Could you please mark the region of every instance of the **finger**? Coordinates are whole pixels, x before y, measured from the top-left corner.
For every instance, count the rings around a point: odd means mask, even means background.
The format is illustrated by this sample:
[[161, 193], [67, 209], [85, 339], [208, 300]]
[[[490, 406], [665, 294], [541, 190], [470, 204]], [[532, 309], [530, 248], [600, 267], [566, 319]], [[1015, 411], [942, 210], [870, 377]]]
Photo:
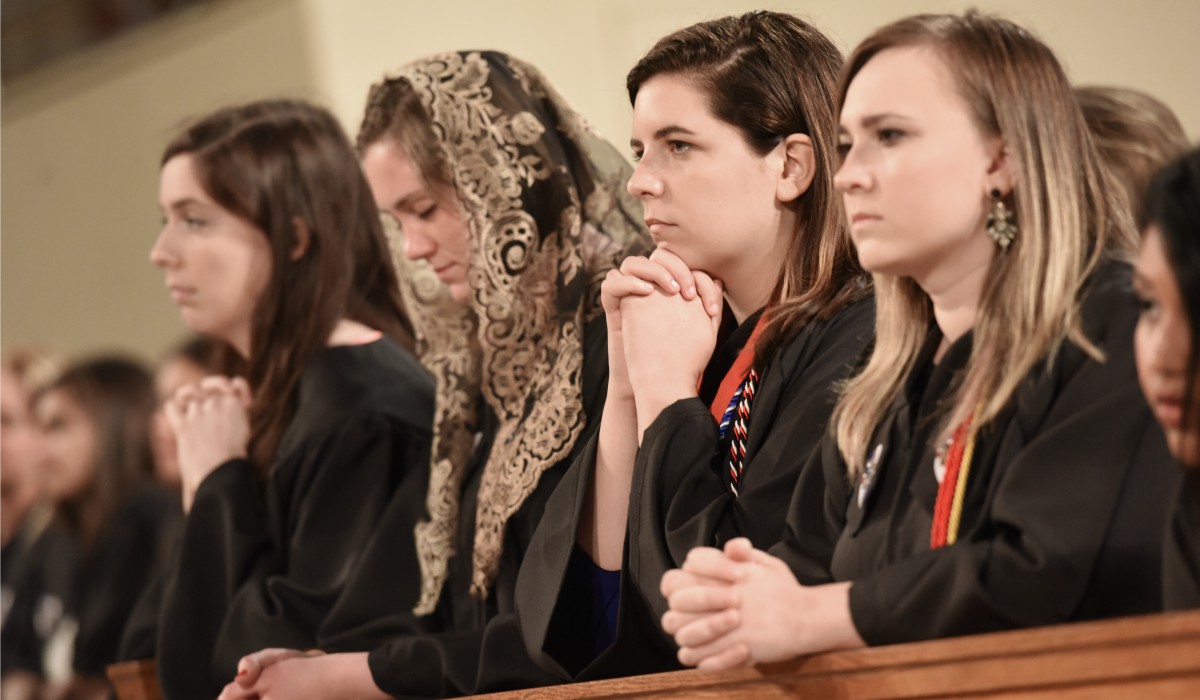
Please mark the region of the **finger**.
[[734, 560], [725, 555], [723, 551], [707, 547], [697, 547], [689, 551], [683, 566], [684, 571], [697, 575], [729, 582], [736, 582], [741, 580], [745, 574], [746, 563]]
[[697, 288], [694, 273], [681, 258], [667, 250], [657, 249], [648, 257], [651, 261], [660, 265], [669, 272], [678, 285], [684, 298], [690, 300], [696, 298]]
[[685, 613], [714, 613], [741, 606], [741, 594], [736, 588], [728, 586], [692, 586], [675, 591], [668, 599], [670, 609]]
[[635, 276], [625, 275], [617, 271], [610, 271], [601, 287], [602, 302], [606, 309], [615, 309], [621, 299], [630, 295], [645, 296], [649, 294], [655, 289], [655, 285]]
[[707, 657], [697, 664], [697, 668], [706, 672], [717, 672], [752, 665], [752, 658], [748, 646], [744, 643], [737, 643], [722, 651]]
[[252, 404], [252, 394], [248, 382], [242, 377], [238, 376], [233, 378], [230, 383], [231, 388], [235, 396], [244, 408], [249, 410]]
[[736, 609], [728, 609], [722, 612], [715, 614], [700, 616], [681, 626], [673, 633], [677, 644], [682, 647], [701, 647], [712, 643], [740, 626], [740, 611]]
[[712, 643], [696, 647], [681, 647], [678, 654], [679, 661], [688, 666], [696, 666], [703, 662], [711, 657], [717, 657], [721, 654], [743, 643], [728, 636], [718, 638]]
[[721, 287], [706, 273], [702, 271], [697, 271], [693, 273], [698, 295], [704, 307], [711, 317], [720, 317], [723, 306], [723, 295]]
[[672, 635], [691, 623], [712, 615], [715, 613], [688, 613], [675, 610], [669, 610], [662, 615], [660, 620], [660, 624], [664, 631]]
[[738, 562], [749, 562], [753, 560], [753, 554], [756, 551], [749, 539], [744, 537], [739, 537], [728, 541], [723, 550], [725, 554], [730, 560]]
[[285, 648], [267, 648], [243, 657], [239, 662], [238, 669], [237, 682], [244, 686], [252, 686], [258, 679], [264, 669], [284, 659], [304, 656], [303, 652], [295, 649]]
[[224, 687], [221, 693], [218, 697], [218, 700], [253, 700], [257, 698], [257, 693], [253, 690], [242, 686], [236, 682], [231, 682]]
[[627, 276], [632, 276], [652, 284], [668, 295], [674, 295], [684, 289], [692, 289], [692, 294], [684, 298], [694, 298], [694, 285], [690, 270], [683, 269], [686, 276], [680, 281], [673, 272], [662, 265], [647, 258], [637, 256], [626, 258], [621, 267], [621, 273]]

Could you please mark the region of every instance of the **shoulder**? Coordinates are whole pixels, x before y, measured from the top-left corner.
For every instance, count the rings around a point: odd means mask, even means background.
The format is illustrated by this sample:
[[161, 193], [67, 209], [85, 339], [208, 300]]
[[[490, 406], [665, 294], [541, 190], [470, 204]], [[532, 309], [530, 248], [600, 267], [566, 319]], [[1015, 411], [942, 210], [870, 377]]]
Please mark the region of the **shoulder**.
[[875, 317], [875, 299], [871, 296], [850, 303], [833, 316], [805, 324], [795, 331], [788, 340], [783, 343], [775, 353], [777, 360], [785, 365], [803, 362], [805, 357], [809, 357], [832, 350], [850, 362], [857, 362], [874, 339]]
[[393, 420], [423, 431], [430, 431], [434, 406], [434, 380], [413, 355], [387, 338], [366, 345], [326, 347], [310, 361], [301, 380], [300, 395], [294, 425], [306, 433], [323, 433], [347, 423], [366, 420], [373, 417]]

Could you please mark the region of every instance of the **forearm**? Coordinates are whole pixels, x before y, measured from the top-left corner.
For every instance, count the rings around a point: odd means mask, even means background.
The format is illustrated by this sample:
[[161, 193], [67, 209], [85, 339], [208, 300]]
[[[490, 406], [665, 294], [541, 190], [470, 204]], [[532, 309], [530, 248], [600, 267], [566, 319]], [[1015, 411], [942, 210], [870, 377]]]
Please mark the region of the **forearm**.
[[626, 529], [627, 515], [633, 468], [637, 450], [637, 423], [632, 396], [621, 396], [621, 389], [610, 387], [599, 431], [596, 464], [590, 498], [585, 506], [577, 538], [577, 542], [598, 566], [608, 570], [620, 570]]

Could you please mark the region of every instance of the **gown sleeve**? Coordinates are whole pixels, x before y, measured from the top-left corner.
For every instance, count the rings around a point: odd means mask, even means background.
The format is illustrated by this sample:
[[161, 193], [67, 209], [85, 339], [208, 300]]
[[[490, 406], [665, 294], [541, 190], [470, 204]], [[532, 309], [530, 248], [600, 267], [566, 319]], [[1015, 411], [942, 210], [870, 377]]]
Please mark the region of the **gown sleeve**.
[[[1077, 611], [1090, 594], [1117, 512], [1133, 509], [1150, 523], [1157, 508], [1151, 495], [1171, 477], [1162, 437], [1142, 398], [1134, 373], [1131, 342], [1135, 308], [1110, 288], [1090, 310], [1085, 306], [1085, 329], [1099, 327], [1100, 333], [1087, 333], [1107, 354], [1104, 363], [1088, 358], [1074, 345], [1061, 350], [1057, 368], [1044, 372], [1015, 396], [1015, 419], [1003, 433], [994, 474], [987, 485], [989, 506], [986, 522], [957, 544], [916, 554], [852, 581], [849, 606], [858, 633], [872, 646], [1056, 623], [1077, 617]], [[1115, 553], [1118, 560], [1136, 568], [1146, 556], [1144, 545]], [[1032, 410], [1028, 407], [1045, 404], [1049, 408]]]
[[372, 534], [398, 482], [420, 462], [428, 443], [394, 418], [372, 414], [333, 430], [298, 449], [295, 463], [283, 460], [267, 487], [277, 493], [280, 524], [272, 527], [270, 513], [262, 505], [252, 464], [240, 459], [223, 464], [201, 484], [185, 524], [173, 571], [165, 589], [160, 634], [160, 679], [169, 697], [212, 697], [231, 678], [242, 655], [267, 647], [314, 647], [319, 624], [336, 602], [357, 561], [361, 543]]

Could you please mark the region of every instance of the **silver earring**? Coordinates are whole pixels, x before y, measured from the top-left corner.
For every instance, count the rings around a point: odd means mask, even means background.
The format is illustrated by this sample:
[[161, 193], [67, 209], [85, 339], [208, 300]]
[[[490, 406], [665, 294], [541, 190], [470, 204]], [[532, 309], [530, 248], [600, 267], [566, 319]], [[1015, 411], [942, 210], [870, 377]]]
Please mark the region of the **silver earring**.
[[1016, 236], [1018, 229], [1015, 223], [1013, 213], [1008, 210], [1001, 198], [1001, 192], [997, 189], [992, 189], [991, 194], [994, 200], [994, 207], [987, 219], [986, 231], [989, 237], [1000, 247], [1005, 252]]

